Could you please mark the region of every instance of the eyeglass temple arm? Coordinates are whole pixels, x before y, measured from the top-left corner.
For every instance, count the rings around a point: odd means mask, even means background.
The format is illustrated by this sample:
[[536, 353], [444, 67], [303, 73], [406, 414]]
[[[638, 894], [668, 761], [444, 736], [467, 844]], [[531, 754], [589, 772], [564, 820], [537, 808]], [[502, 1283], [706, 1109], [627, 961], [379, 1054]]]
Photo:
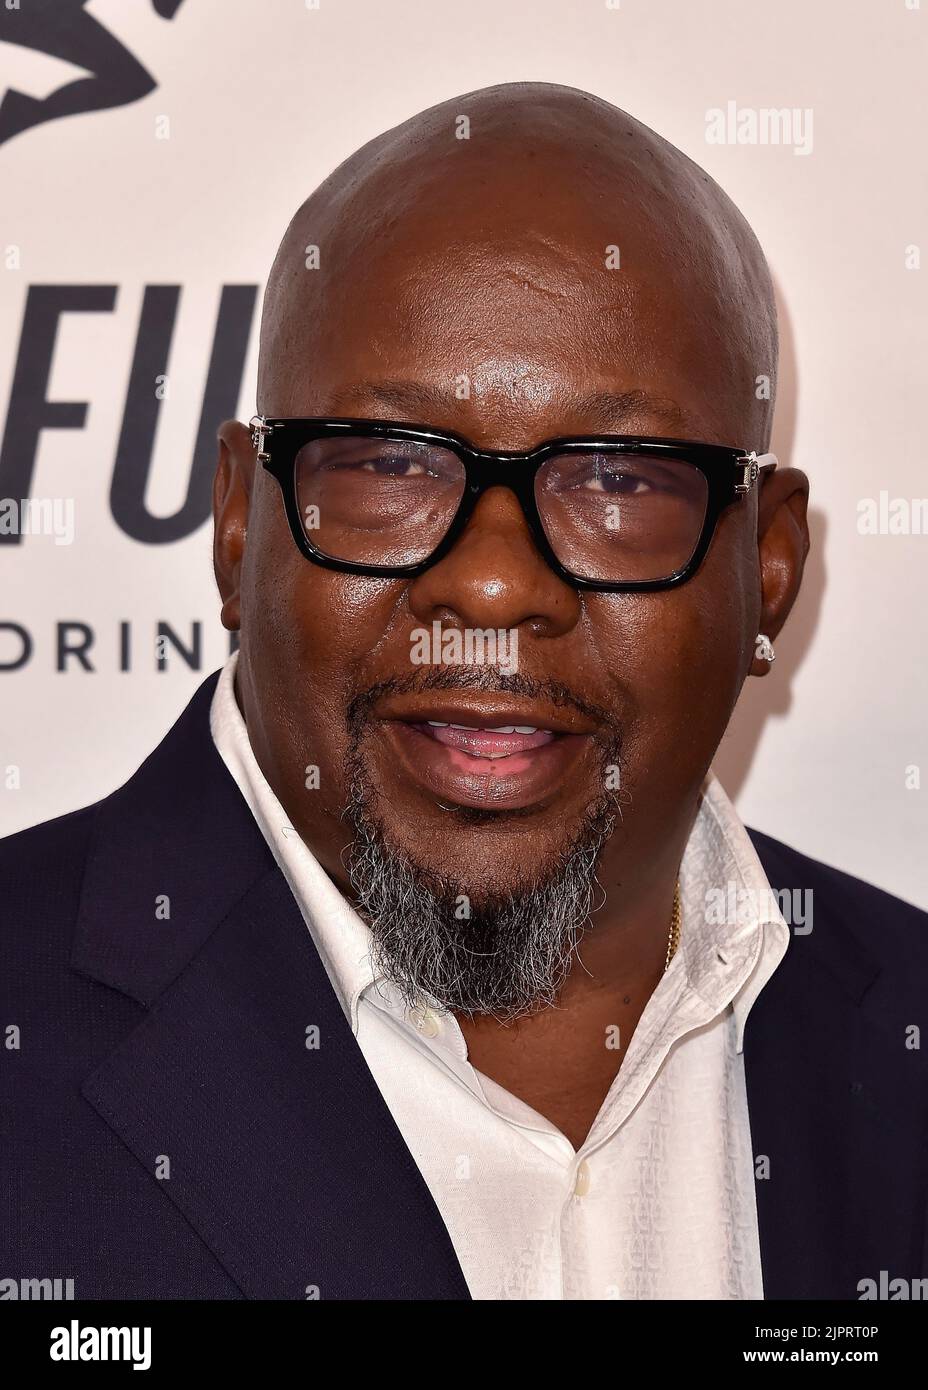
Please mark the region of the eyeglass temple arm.
[[739, 494], [748, 494], [762, 471], [775, 469], [778, 464], [777, 456], [770, 452], [759, 455], [752, 451], [737, 460], [736, 466], [741, 469], [741, 475], [735, 484], [735, 492]]

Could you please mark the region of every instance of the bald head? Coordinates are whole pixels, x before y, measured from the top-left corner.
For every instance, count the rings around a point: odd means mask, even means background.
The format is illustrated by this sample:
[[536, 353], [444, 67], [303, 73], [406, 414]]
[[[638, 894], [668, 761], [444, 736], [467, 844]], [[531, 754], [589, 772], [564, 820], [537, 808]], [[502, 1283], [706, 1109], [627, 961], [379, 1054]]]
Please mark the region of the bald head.
[[[351, 391], [368, 383], [343, 381], [336, 401], [328, 365], [341, 358], [345, 339], [363, 321], [371, 381], [408, 380], [410, 391], [403, 417], [440, 423], [441, 410], [426, 407], [443, 389], [460, 399], [462, 383], [477, 407], [473, 424], [504, 445], [531, 439], [531, 404], [546, 405], [559, 393], [565, 406], [596, 389], [657, 397], [681, 408], [652, 432], [701, 436], [762, 447], [769, 437], [777, 347], [775, 304], [769, 272], [756, 237], [734, 204], [708, 175], [676, 148], [609, 102], [554, 84], [520, 83], [488, 88], [434, 106], [369, 142], [336, 169], [300, 207], [287, 229], [268, 280], [261, 331], [257, 408], [266, 415], [355, 411]], [[501, 438], [492, 421], [504, 401], [510, 438]], [[397, 418], [402, 399], [385, 394], [383, 414]], [[757, 375], [771, 379], [770, 400], [756, 399]], [[685, 407], [674, 387], [681, 378], [691, 387]], [[306, 267], [310, 247], [319, 247], [318, 269]], [[575, 345], [582, 344], [582, 363], [568, 361]], [[630, 417], [622, 422], [638, 429], [651, 422]], [[418, 410], [414, 386], [427, 387]]]

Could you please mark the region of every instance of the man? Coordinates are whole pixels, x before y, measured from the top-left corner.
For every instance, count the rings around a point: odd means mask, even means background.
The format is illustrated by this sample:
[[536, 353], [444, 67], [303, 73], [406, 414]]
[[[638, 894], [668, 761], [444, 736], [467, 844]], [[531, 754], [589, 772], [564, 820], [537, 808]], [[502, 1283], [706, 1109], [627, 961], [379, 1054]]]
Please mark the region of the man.
[[370, 143], [341, 166], [296, 212], [273, 264], [263, 311], [256, 422], [222, 424], [215, 488], [215, 565], [224, 622], [242, 644], [129, 783], [102, 803], [5, 842], [8, 1019], [22, 1041], [3, 1057], [11, 1206], [4, 1243], [12, 1269], [74, 1275], [76, 1297], [477, 1299], [857, 1298], [882, 1269], [905, 1281], [925, 1274], [925, 1067], [917, 1042], [928, 974], [921, 912], [742, 826], [709, 767], [746, 677], [765, 675], [799, 587], [808, 544], [805, 476], [767, 455], [772, 407], [755, 381], [776, 375], [777, 329], [769, 271], [751, 230], [721, 190], [682, 153], [606, 102], [563, 87], [517, 83], [435, 106]]

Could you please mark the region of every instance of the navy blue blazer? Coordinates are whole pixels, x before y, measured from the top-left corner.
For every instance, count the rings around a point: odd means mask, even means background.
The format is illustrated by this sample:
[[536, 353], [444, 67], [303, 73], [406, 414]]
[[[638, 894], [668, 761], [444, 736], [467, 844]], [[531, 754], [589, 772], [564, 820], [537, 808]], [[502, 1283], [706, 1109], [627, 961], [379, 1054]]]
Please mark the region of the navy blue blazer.
[[[208, 719], [215, 675], [203, 684], [172, 730], [125, 786], [98, 804], [0, 841], [0, 955], [2, 1130], [1, 1276], [74, 1279], [75, 1298], [306, 1299], [464, 1299], [470, 1295], [441, 1217], [365, 1063], [286, 883], [211, 739]], [[792, 936], [786, 956], [750, 1012], [745, 1035], [745, 1062], [754, 1154], [765, 1156], [756, 1185], [765, 1296], [856, 1299], [860, 1280], [925, 1277], [928, 1168], [925, 1053], [911, 1043], [928, 1022], [926, 913], [752, 831], [772, 887], [813, 890], [814, 930]], [[309, 1025], [320, 1028], [319, 1049], [304, 1046]]]

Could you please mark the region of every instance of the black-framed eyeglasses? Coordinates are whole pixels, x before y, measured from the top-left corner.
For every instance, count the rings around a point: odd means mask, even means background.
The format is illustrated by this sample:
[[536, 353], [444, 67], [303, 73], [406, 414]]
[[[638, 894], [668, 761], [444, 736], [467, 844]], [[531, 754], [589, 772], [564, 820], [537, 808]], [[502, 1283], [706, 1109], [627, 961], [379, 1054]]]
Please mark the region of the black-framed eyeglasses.
[[253, 417], [250, 423], [258, 460], [279, 482], [293, 539], [307, 560], [337, 571], [386, 578], [415, 577], [446, 556], [463, 531], [482, 494], [494, 486], [514, 491], [540, 553], [559, 577], [582, 589], [617, 592], [663, 589], [678, 585], [693, 576], [706, 553], [722, 510], [751, 491], [761, 471], [777, 467], [776, 456], [722, 445], [642, 436], [613, 435], [553, 438], [530, 450], [514, 453], [480, 450], [456, 434], [398, 422], [363, 419]]

